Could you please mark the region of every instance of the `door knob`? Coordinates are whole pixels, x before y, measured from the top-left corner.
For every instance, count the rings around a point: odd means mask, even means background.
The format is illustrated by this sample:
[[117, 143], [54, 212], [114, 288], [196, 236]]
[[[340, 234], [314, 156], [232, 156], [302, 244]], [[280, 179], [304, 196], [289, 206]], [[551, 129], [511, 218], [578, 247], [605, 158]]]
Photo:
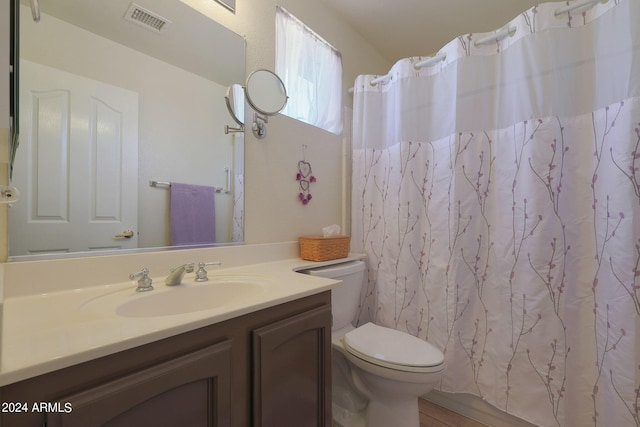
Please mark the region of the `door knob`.
[[115, 235], [114, 238], [118, 239], [127, 238], [127, 239], [132, 237], [134, 236], [134, 232], [131, 230], [126, 230], [121, 233]]

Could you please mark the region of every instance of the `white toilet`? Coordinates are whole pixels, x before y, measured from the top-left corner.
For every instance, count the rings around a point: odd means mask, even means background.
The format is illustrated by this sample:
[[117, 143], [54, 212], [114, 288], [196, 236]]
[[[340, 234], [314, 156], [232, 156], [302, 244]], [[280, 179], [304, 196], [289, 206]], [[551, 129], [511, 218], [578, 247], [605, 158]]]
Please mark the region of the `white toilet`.
[[432, 389], [440, 380], [445, 368], [444, 354], [432, 345], [418, 338], [403, 332], [369, 323], [356, 328], [352, 325], [357, 311], [364, 277], [365, 265], [363, 261], [353, 261], [305, 271], [312, 275], [342, 280], [343, 284], [332, 290], [332, 306], [333, 320], [332, 335], [333, 349], [332, 353], [333, 373], [333, 411], [335, 424], [344, 427], [419, 427], [418, 398]]

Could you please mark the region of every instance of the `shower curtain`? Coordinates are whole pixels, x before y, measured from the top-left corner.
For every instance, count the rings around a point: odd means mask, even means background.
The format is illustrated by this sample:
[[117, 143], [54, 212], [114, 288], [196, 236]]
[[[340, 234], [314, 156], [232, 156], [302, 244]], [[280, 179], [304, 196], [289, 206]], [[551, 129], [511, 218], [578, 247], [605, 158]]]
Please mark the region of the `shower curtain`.
[[388, 78], [372, 86], [373, 76], [358, 76], [354, 89], [352, 206], [352, 250], [368, 254], [368, 276], [362, 295], [358, 322], [372, 321], [424, 338], [444, 351], [448, 367], [439, 388], [443, 391], [473, 393], [498, 408], [540, 426], [639, 426], [640, 356], [640, 0], [608, 0], [589, 9], [556, 15], [554, 11], [568, 3], [544, 3], [523, 13], [507, 24], [509, 37], [476, 45], [486, 34], [464, 34], [442, 48], [447, 58], [429, 67], [413, 67], [421, 58], [408, 58], [395, 63]]

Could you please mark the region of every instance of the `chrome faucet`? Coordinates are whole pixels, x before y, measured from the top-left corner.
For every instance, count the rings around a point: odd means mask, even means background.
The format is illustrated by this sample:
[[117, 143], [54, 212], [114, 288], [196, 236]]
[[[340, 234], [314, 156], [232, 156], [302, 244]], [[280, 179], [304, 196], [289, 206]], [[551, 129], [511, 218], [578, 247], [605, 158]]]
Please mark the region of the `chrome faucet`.
[[149, 291], [154, 289], [152, 285], [152, 279], [148, 275], [149, 271], [145, 266], [141, 271], [130, 274], [129, 277], [130, 280], [137, 280], [137, 285], [136, 292], [142, 292]]
[[180, 285], [183, 278], [186, 273], [190, 273], [194, 271], [194, 263], [188, 263], [180, 266], [176, 268], [170, 270], [170, 273], [165, 280], [165, 284], [169, 286], [173, 286]]

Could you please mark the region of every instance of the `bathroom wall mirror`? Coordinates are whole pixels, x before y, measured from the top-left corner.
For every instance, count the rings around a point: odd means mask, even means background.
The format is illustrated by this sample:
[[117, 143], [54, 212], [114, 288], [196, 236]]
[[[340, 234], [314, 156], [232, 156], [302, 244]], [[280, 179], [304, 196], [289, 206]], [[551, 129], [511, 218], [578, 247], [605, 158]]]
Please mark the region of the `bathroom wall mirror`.
[[245, 90], [247, 101], [253, 109], [260, 113], [268, 116], [277, 114], [285, 107], [288, 99], [285, 86], [281, 79], [274, 73], [268, 70], [260, 69], [251, 73], [246, 81]]
[[28, 0], [20, 0], [18, 10], [20, 16], [19, 53], [19, 103], [20, 141], [13, 169], [12, 184], [20, 189], [22, 197], [9, 211], [9, 253], [12, 260], [101, 254], [121, 250], [140, 251], [170, 246], [170, 182], [215, 187], [215, 245], [243, 242], [243, 205], [244, 137], [242, 133], [224, 135], [224, 126], [234, 119], [224, 105], [227, 87], [245, 81], [245, 39], [177, 0], [61, 0], [40, 2], [40, 23], [34, 23]]

